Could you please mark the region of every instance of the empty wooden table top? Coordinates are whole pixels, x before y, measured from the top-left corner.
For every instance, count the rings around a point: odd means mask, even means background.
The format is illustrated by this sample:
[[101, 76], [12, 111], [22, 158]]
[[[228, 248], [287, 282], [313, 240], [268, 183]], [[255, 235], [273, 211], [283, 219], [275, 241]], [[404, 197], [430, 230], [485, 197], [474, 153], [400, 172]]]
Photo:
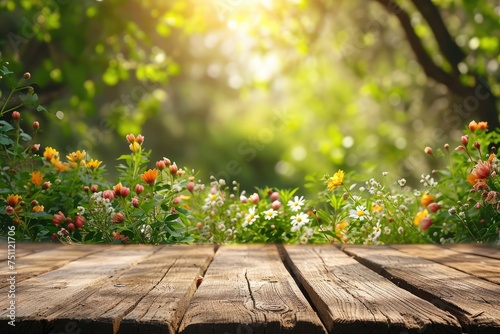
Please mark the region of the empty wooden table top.
[[17, 243], [14, 262], [7, 261], [7, 244], [0, 244], [3, 279], [0, 285], [0, 333], [7, 333], [222, 333], [434, 333], [500, 333], [500, 252], [498, 248], [475, 245], [393, 245], [389, 246], [319, 245], [312, 246], [290, 245], [178, 245], [166, 246], [128, 245], [85, 245], [29, 244]]

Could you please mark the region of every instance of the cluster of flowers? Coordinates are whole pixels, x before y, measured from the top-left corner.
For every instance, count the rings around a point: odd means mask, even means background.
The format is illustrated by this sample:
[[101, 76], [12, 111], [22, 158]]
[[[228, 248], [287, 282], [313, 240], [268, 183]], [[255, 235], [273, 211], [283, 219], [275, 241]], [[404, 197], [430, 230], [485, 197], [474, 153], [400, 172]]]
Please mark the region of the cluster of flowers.
[[[131, 153], [119, 156], [119, 182], [111, 184], [104, 179], [105, 167], [101, 161], [94, 159], [85, 151], [69, 152], [64, 162], [56, 149], [48, 147], [39, 155], [41, 145], [34, 142], [41, 126], [38, 120], [32, 123], [33, 137], [21, 130], [22, 114], [14, 108], [6, 108], [8, 99], [0, 109], [0, 117], [11, 112], [11, 121], [0, 120], [1, 158], [0, 180], [2, 185], [0, 191], [0, 231], [5, 232], [14, 223], [18, 239], [42, 240], [53, 238], [66, 243], [81, 242], [165, 243], [180, 242], [242, 243], [255, 242], [304, 243], [334, 242], [371, 244], [400, 243], [500, 242], [500, 196], [499, 161], [494, 144], [500, 142], [500, 131], [487, 131], [487, 123], [472, 121], [454, 151], [447, 143], [442, 150], [428, 147], [423, 150], [439, 164], [443, 157], [446, 163], [429, 175], [422, 175], [420, 189], [411, 189], [404, 178], [394, 178], [384, 171], [381, 181], [372, 178], [361, 184], [351, 183], [349, 175], [340, 170], [323, 178], [324, 184], [317, 198], [307, 201], [294, 190], [259, 189], [249, 195], [234, 181], [230, 184], [212, 177], [208, 186], [196, 178], [195, 171], [180, 168], [168, 158], [161, 159], [151, 168], [149, 158], [151, 152], [144, 149], [145, 136], [130, 134], [125, 137]], [[26, 89], [15, 84], [9, 96]], [[0, 66], [0, 74], [7, 76], [12, 74]], [[24, 99], [36, 107], [36, 99]]]

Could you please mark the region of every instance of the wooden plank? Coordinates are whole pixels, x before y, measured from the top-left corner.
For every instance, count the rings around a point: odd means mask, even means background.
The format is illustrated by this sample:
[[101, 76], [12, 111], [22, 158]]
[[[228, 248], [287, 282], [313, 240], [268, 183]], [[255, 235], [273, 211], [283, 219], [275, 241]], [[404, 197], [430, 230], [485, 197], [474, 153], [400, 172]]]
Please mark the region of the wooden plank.
[[276, 245], [241, 246], [221, 246], [215, 256], [213, 261], [205, 275], [203, 282], [193, 297], [179, 329], [179, 333], [250, 333], [254, 334], [263, 333], [326, 333], [320, 320], [286, 269], [279, 256]]
[[479, 255], [481, 256], [494, 258], [496, 259], [500, 259], [500, 248], [496, 247], [479, 244], [447, 244], [442, 246], [444, 247], [459, 252]]
[[205, 271], [214, 254], [214, 246], [149, 246], [156, 252], [116, 277], [103, 280], [103, 285], [88, 287], [94, 291], [85, 296], [71, 301], [64, 309], [56, 308], [45, 312], [50, 319], [54, 319], [53, 324], [56, 333], [63, 332], [68, 323], [72, 323], [84, 333], [175, 333], [180, 321], [195, 290], [198, 277]]
[[437, 245], [427, 244], [429, 245], [391, 245], [391, 247], [402, 251], [409, 254], [427, 259], [447, 266], [473, 275], [479, 277], [497, 284], [500, 284], [500, 259], [495, 259], [490, 257], [486, 257], [468, 253], [463, 253], [453, 250], [453, 248], [448, 249]]
[[386, 246], [373, 247], [359, 246], [346, 246], [342, 249], [349, 254], [355, 256], [357, 260], [383, 275], [407, 290], [429, 301], [435, 305], [455, 315], [467, 333], [500, 333], [500, 286], [495, 284], [446, 266], [396, 250]]
[[[123, 271], [153, 254], [155, 248], [145, 246], [99, 245], [93, 247], [102, 248], [100, 252], [81, 258], [77, 261], [73, 261], [62, 267], [27, 280], [20, 282], [16, 285], [16, 320], [15, 333], [42, 333], [50, 331], [52, 327], [51, 321], [56, 320], [50, 315], [59, 310], [65, 308], [73, 302], [84, 298], [107, 283], [111, 277], [120, 275]], [[0, 299], [0, 329], [2, 333], [9, 333], [14, 329], [7, 325], [8, 317], [8, 299]], [[6, 295], [7, 287], [0, 290], [0, 295]]]
[[[214, 256], [214, 246], [181, 247], [166, 247], [156, 254], [160, 263], [164, 267], [168, 265], [168, 269], [157, 284], [149, 283], [150, 289], [135, 306], [133, 310], [123, 318], [119, 333], [124, 334], [132, 333], [136, 334], [145, 333], [151, 334], [156, 333], [175, 333], [177, 330], [200, 280]], [[137, 269], [127, 275], [127, 280], [134, 280], [139, 279], [151, 269]], [[108, 312], [102, 316], [111, 316]]]
[[359, 263], [331, 245], [317, 246], [297, 246], [287, 245], [285, 249], [287, 263], [305, 289], [329, 332], [348, 333], [439, 333], [461, 333], [461, 327], [457, 320], [450, 314], [439, 309], [430, 303], [400, 288], [388, 280]]
[[[59, 246], [53, 245], [52, 248], [44, 247], [42, 248], [28, 247], [34, 251], [20, 258], [16, 255], [15, 264], [16, 262], [16, 282], [20, 282], [26, 279], [54, 270], [63, 266], [70, 262], [97, 252], [103, 249], [99, 247], [95, 247], [95, 245], [61, 245]], [[3, 280], [0, 284], [0, 289], [6, 287], [9, 283]]]
[[2, 241], [0, 244], [0, 261], [7, 261], [8, 248], [11, 249], [10, 253], [15, 255], [16, 261], [28, 255], [35, 253], [53, 249], [64, 246], [63, 244], [59, 243], [34, 243], [20, 242], [16, 242], [14, 248], [8, 246], [7, 242]]

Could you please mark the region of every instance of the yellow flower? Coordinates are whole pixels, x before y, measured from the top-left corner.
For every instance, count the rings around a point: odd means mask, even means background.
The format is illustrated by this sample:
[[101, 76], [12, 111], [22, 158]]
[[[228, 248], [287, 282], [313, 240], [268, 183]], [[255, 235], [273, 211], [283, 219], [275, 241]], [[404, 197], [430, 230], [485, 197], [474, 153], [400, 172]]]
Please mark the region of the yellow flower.
[[155, 181], [158, 176], [158, 170], [154, 169], [149, 169], [148, 171], [144, 172], [141, 176], [142, 180], [150, 185], [153, 185]]
[[74, 168], [85, 158], [86, 152], [85, 150], [81, 151], [79, 150], [71, 153], [66, 156], [66, 157], [70, 163], [70, 165], [73, 169]]
[[327, 188], [331, 191], [332, 191], [337, 187], [343, 184], [344, 175], [345, 175], [344, 171], [340, 170], [338, 170], [333, 176], [329, 178], [327, 184]]
[[136, 141], [135, 141], [129, 145], [130, 150], [133, 152], [139, 151], [141, 147], [141, 145]]
[[384, 207], [380, 205], [374, 204], [373, 204], [371, 208], [371, 211], [374, 212], [380, 212], [382, 211]]
[[43, 182], [43, 177], [41, 173], [42, 172], [37, 171], [33, 171], [35, 172], [32, 172], [31, 181], [35, 186], [40, 186]]
[[33, 207], [32, 211], [35, 212], [43, 212], [44, 210], [44, 206], [42, 205], [37, 205]]
[[435, 200], [435, 197], [427, 193], [426, 193], [422, 195], [421, 200], [421, 205], [425, 207], [426, 207]]
[[428, 216], [428, 214], [429, 214], [427, 209], [424, 210], [417, 213], [414, 219], [414, 225], [418, 226], [420, 225], [420, 221], [424, 218]]
[[19, 202], [22, 198], [20, 195], [9, 194], [7, 197], [6, 201], [5, 201], [7, 205], [8, 205], [14, 208], [15, 207], [17, 206]]
[[59, 159], [59, 152], [51, 147], [46, 147], [44, 152], [43, 155], [47, 161], [52, 162], [52, 159]]
[[86, 167], [89, 169], [94, 170], [96, 169], [101, 165], [102, 161], [94, 160], [96, 159], [92, 159], [86, 163]]

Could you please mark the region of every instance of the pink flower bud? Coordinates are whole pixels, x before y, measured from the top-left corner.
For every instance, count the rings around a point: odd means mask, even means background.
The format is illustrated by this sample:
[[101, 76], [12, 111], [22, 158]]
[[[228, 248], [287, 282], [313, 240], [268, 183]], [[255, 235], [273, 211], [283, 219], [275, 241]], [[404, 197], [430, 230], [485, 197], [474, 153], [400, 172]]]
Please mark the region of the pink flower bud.
[[433, 152], [431, 147], [425, 147], [424, 152], [427, 154], [432, 155]]
[[139, 206], [139, 198], [136, 196], [135, 195], [132, 199], [132, 203], [131, 201], [133, 207], [136, 208], [140, 207]]
[[420, 228], [424, 231], [428, 229], [432, 224], [432, 221], [430, 217], [425, 217], [420, 220]]
[[85, 221], [84, 217], [80, 216], [76, 216], [74, 220], [75, 227], [78, 228], [82, 228], [84, 225]]
[[19, 112], [18, 111], [14, 111], [12, 114], [12, 118], [15, 120], [19, 120], [21, 116]]
[[272, 209], [277, 210], [281, 207], [281, 202], [278, 200], [274, 200], [276, 201], [273, 201], [271, 205], [272, 207]]
[[139, 134], [138, 134], [136, 138], [136, 142], [141, 145], [144, 141], [145, 137], [143, 135]]
[[175, 162], [169, 166], [169, 170], [172, 175], [176, 175], [176, 174], [178, 170], [178, 168]]
[[108, 199], [109, 201], [113, 201], [115, 197], [115, 193], [111, 190], [105, 190], [104, 192], [103, 190], [102, 196], [104, 199]]
[[135, 187], [135, 191], [137, 195], [139, 195], [144, 191], [144, 187], [142, 185], [138, 184], [136, 184]]
[[15, 214], [15, 209], [11, 206], [7, 206], [5, 210], [8, 215], [12, 215]]
[[467, 146], [468, 145], [468, 141], [469, 139], [468, 135], [464, 135], [461, 137], [461, 141], [464, 146]]
[[193, 192], [195, 187], [195, 183], [193, 182], [188, 182], [186, 186], [186, 189], [190, 192], [192, 193]]
[[92, 193], [96, 193], [98, 190], [98, 186], [96, 185], [92, 185], [91, 187], [91, 191]]
[[438, 203], [432, 202], [434, 203], [430, 203], [427, 207], [427, 209], [431, 212], [435, 213], [436, 212], [439, 210], [440, 206]]
[[164, 160], [160, 160], [156, 162], [156, 166], [158, 170], [162, 170], [166, 168], [166, 165]]
[[32, 125], [34, 130], [38, 130], [40, 126], [39, 122], [38, 121], [34, 121]]
[[240, 195], [240, 201], [244, 204], [246, 204], [248, 200], [246, 196], [242, 195]]
[[51, 182], [49, 181], [47, 181], [42, 184], [42, 189], [46, 189], [45, 190], [50, 188], [51, 186]]
[[279, 193], [277, 192], [272, 192], [270, 196], [271, 201], [273, 201], [273, 202], [279, 199]]
[[31, 149], [33, 153], [38, 152], [40, 148], [40, 144], [33, 144], [32, 149]]
[[75, 225], [73, 223], [69, 223], [67, 226], [67, 230], [71, 232], [75, 230]]
[[476, 149], [480, 149], [480, 144], [477, 140], [476, 143], [475, 141], [473, 145]]
[[122, 223], [124, 221], [125, 217], [123, 213], [119, 212], [117, 213], [113, 216], [112, 220], [114, 224]]
[[126, 197], [128, 196], [130, 192], [130, 188], [126, 187], [122, 187], [120, 191], [120, 196], [122, 197]]
[[258, 194], [257, 193], [253, 193], [249, 198], [251, 202], [252, 201], [255, 205], [256, 204], [258, 203], [260, 199]]
[[133, 134], [129, 134], [125, 136], [127, 137], [126, 138], [128, 142], [132, 144], [133, 143], [135, 142], [135, 136]]
[[447, 142], [444, 146], [445, 149], [448, 150], [449, 150], [450, 146]]
[[163, 161], [164, 161], [166, 166], [170, 166], [171, 164], [171, 163], [170, 159], [169, 159], [165, 157], [163, 157]]

